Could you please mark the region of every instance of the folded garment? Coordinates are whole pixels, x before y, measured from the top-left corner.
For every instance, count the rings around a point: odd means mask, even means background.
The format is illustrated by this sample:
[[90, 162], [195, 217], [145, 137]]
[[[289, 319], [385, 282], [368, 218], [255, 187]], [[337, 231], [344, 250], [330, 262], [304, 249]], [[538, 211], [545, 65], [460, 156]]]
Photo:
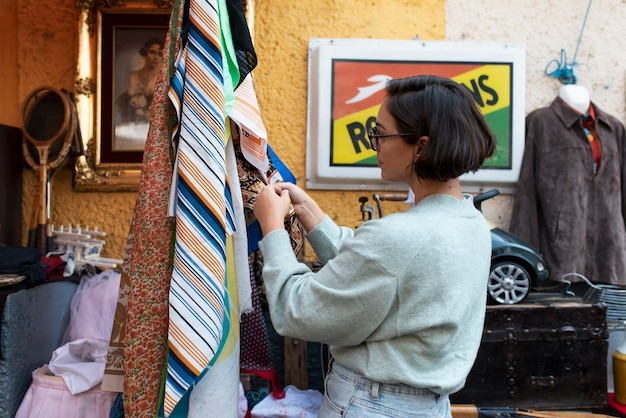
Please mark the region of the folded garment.
[[108, 351], [108, 341], [85, 338], [69, 342], [58, 348], [53, 353], [48, 368], [54, 375], [62, 377], [69, 391], [74, 395], [84, 392], [92, 388], [101, 383], [103, 377], [106, 364], [106, 358]]

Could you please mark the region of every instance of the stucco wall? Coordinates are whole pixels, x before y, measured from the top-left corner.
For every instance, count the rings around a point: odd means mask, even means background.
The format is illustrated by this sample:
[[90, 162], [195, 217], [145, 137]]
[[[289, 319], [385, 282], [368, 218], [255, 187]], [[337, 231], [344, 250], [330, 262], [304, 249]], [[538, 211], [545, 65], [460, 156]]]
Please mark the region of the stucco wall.
[[[254, 70], [255, 84], [270, 144], [295, 175], [300, 185], [305, 185], [307, 103], [307, 67], [309, 38], [359, 38], [411, 40], [417, 35], [421, 39], [444, 39], [445, 33], [444, 21], [445, 15], [444, 2], [435, 0], [416, 2], [397, 0], [375, 1], [336, 1], [330, 0], [287, 2], [271, 0], [255, 0], [254, 40], [259, 59], [259, 66]], [[358, 191], [328, 191], [310, 190], [310, 194], [317, 200], [330, 217], [344, 225], [357, 226], [361, 218], [358, 198], [368, 194]], [[388, 203], [389, 210], [404, 210], [403, 204]]]
[[[6, 125], [13, 126], [17, 126], [19, 117], [19, 111], [17, 105], [17, 65], [0, 65], [0, 98], [0, 123]], [[6, 1], [0, 2], [0, 17], [0, 37], [3, 41], [2, 49], [0, 47], [0, 63], [15, 63], [17, 60], [17, 11], [16, 2]]]
[[[569, 61], [573, 57], [588, 3], [580, 0], [569, 2], [550, 0], [541, 2], [434, 0], [427, 1], [383, 0], [360, 1], [306, 0], [296, 2], [280, 0], [255, 0], [254, 39], [259, 61], [254, 74], [259, 101], [272, 146], [303, 185], [305, 178], [305, 153], [307, 90], [307, 47], [309, 38], [351, 38], [412, 39], [417, 35], [423, 40], [459, 40], [513, 42], [524, 42], [527, 46], [526, 112], [549, 103], [558, 92], [559, 82], [543, 73], [548, 61], [559, 58], [561, 47], [566, 49]], [[3, 43], [1, 55], [3, 66], [0, 81], [0, 123], [19, 127], [18, 109], [30, 91], [42, 85], [71, 89], [75, 78], [76, 43], [75, 38], [76, 11], [72, 0], [21, 1], [0, 3], [0, 24], [4, 38], [16, 41]], [[605, 110], [624, 120], [624, 64], [622, 58], [625, 43], [620, 23], [626, 18], [625, 0], [607, 0], [592, 4], [577, 58], [581, 66], [581, 82], [590, 88], [592, 99]], [[103, 255], [110, 257], [122, 257], [135, 199], [135, 193], [74, 193], [69, 167], [58, 170], [53, 180], [52, 221], [56, 225], [70, 223], [97, 226], [109, 233]], [[355, 226], [359, 223], [358, 198], [362, 193], [355, 191], [311, 191], [331, 217], [344, 224]], [[501, 196], [485, 204], [486, 215], [503, 227], [509, 225], [511, 196]], [[31, 169], [24, 169], [23, 226], [25, 241], [37, 179]], [[390, 206], [390, 210], [403, 209], [402, 205]]]
[[[557, 95], [562, 84], [554, 77], [545, 75], [546, 68], [551, 60], [561, 61], [561, 50], [565, 48], [568, 64], [577, 63], [578, 84], [588, 87], [592, 101], [601, 108], [615, 116], [624, 123], [626, 119], [625, 65], [623, 58], [626, 47], [623, 23], [626, 18], [626, 0], [606, 0], [595, 2], [579, 0], [569, 1], [539, 1], [491, 0], [481, 1], [447, 0], [446, 5], [446, 39], [453, 41], [489, 41], [522, 43], [526, 45], [526, 114], [535, 109], [548, 106]], [[500, 196], [484, 204], [484, 214], [504, 228], [508, 228], [513, 196]], [[557, 66], [550, 66], [549, 71], [554, 70]]]

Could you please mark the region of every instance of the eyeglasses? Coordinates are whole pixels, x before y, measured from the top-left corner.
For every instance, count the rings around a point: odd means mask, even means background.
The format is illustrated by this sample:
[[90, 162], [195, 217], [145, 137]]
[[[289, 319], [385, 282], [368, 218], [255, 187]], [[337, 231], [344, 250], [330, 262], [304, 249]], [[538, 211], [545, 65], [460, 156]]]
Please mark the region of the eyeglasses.
[[379, 148], [379, 140], [382, 138], [396, 137], [415, 136], [415, 134], [411, 133], [407, 133], [385, 134], [378, 134], [378, 125], [373, 127], [368, 130], [368, 135], [372, 150], [377, 151]]

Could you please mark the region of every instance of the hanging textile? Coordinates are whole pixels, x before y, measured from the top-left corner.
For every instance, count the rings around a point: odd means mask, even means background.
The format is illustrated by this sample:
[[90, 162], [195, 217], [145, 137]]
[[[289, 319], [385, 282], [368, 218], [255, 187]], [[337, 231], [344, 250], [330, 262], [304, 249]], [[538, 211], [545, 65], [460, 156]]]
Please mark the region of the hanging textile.
[[[207, 416], [207, 411], [211, 411], [212, 416], [227, 417], [236, 416], [239, 405], [239, 393], [240, 377], [239, 370], [240, 360], [239, 297], [241, 293], [240, 277], [244, 278], [242, 282], [247, 280], [247, 272], [239, 271], [241, 264], [237, 257], [242, 255], [247, 259], [245, 251], [247, 247], [245, 229], [245, 221], [243, 217], [243, 207], [238, 179], [235, 156], [231, 139], [226, 146], [226, 164], [233, 201], [233, 206], [237, 231], [226, 239], [227, 246], [225, 292], [225, 301], [227, 308], [222, 329], [223, 335], [218, 354], [214, 356], [209, 365], [202, 373], [192, 390], [187, 391], [171, 414], [169, 418], [203, 418]], [[247, 284], [249, 297], [250, 285], [249, 280]]]
[[[267, 133], [262, 118], [251, 75], [247, 75], [235, 92], [237, 100], [229, 116], [239, 127], [239, 135], [232, 134], [232, 141], [237, 160], [238, 172], [246, 219], [246, 227], [252, 234], [248, 236], [248, 251], [251, 255], [257, 246], [261, 234], [253, 214], [252, 207], [258, 193], [266, 183], [286, 180], [295, 182], [293, 175], [283, 166], [282, 174], [270, 161], [268, 154]], [[241, 345], [240, 366], [242, 371], [254, 374], [271, 382], [273, 396], [278, 399], [284, 397], [284, 392], [279, 382], [278, 374], [272, 360], [270, 339], [260, 303], [259, 290], [251, 263], [249, 263], [250, 272], [249, 277], [251, 288], [252, 306], [251, 310], [244, 312], [241, 317]], [[288, 219], [286, 226], [291, 233], [294, 244], [294, 251], [297, 255], [303, 250], [302, 234], [293, 212]], [[239, 277], [243, 282], [243, 274]]]
[[239, 81], [236, 85], [238, 86], [257, 65], [257, 58], [252, 41], [245, 15], [245, 11], [241, 0], [227, 0], [227, 7], [231, 31], [232, 41], [239, 72]]
[[[259, 224], [254, 215], [253, 208], [257, 196], [265, 185], [283, 181], [295, 182], [290, 171], [286, 168], [274, 153], [269, 145], [267, 146], [268, 156], [268, 170], [263, 174], [246, 159], [243, 153], [240, 141], [234, 140], [234, 146], [237, 157], [239, 176], [243, 198], [244, 212], [246, 219], [248, 239], [248, 251], [250, 255], [258, 249], [258, 243], [261, 239], [262, 235]], [[295, 212], [292, 207], [285, 220], [285, 228], [290, 234], [293, 251], [297, 256], [302, 254], [304, 247], [304, 240], [301, 225], [295, 216]], [[275, 165], [274, 160], [280, 163]], [[277, 167], [281, 167], [280, 171]]]
[[169, 85], [182, 19], [182, 2], [176, 1], [171, 15], [170, 26], [165, 42], [163, 63], [156, 85], [151, 114], [151, 122], [144, 151], [142, 170], [124, 259], [117, 307], [102, 387], [109, 391], [123, 392], [125, 417], [156, 416], [159, 404], [159, 394], [167, 351], [167, 328], [169, 284], [171, 275], [173, 224], [168, 215], [169, 194], [173, 170], [170, 129], [171, 109], [168, 97]]
[[189, 0], [187, 38], [181, 48], [175, 65], [177, 69], [170, 92], [170, 97], [179, 114], [175, 211], [176, 221], [174, 263], [170, 291], [169, 329], [168, 344], [169, 349], [164, 404], [165, 416], [178, 416], [180, 412], [173, 413], [182, 399], [180, 416], [187, 416], [189, 392], [207, 367], [214, 365], [222, 350], [229, 348], [226, 340], [234, 321], [238, 323], [238, 318], [231, 317], [231, 303], [226, 272], [226, 238], [234, 232], [234, 218], [231, 193], [226, 174], [226, 124], [225, 63], [222, 46], [221, 18], [218, 0]]
[[239, 142], [242, 153], [242, 157], [256, 168], [260, 172], [263, 177], [264, 182], [267, 182], [266, 173], [269, 168], [269, 160], [267, 154], [267, 132], [262, 119], [253, 83], [252, 77], [249, 75], [244, 79], [236, 90], [235, 94], [237, 99], [235, 105], [232, 110], [230, 116], [238, 126], [241, 132]]
[[252, 373], [272, 383], [271, 384], [272, 395], [277, 399], [284, 397], [284, 392], [279, 380], [278, 374], [273, 362], [269, 332], [263, 314], [259, 294], [260, 290], [256, 280], [252, 264], [251, 262], [250, 267], [250, 278], [252, 285], [252, 304], [253, 308], [251, 312], [243, 314], [241, 320], [241, 344], [240, 367], [243, 372]]
[[[239, 367], [239, 314], [252, 309], [249, 273], [240, 274], [243, 257], [247, 271], [247, 248], [241, 251], [242, 243], [248, 247], [243, 197], [238, 180], [237, 163], [232, 143], [228, 143], [228, 115], [238, 101], [253, 102], [258, 119], [251, 128], [250, 119], [239, 118], [251, 133], [266, 137], [249, 74], [257, 64], [240, 0], [188, 0], [175, 3], [164, 53], [165, 63], [155, 90], [154, 117], [147, 140], [137, 202], [128, 239], [117, 310], [105, 377], [112, 390], [123, 391], [125, 416], [154, 416], [160, 405], [159, 415], [174, 417], [203, 416], [208, 408], [218, 416], [229, 416], [238, 401]], [[248, 159], [255, 151], [264, 162], [260, 164], [263, 181], [296, 180], [268, 146], [264, 152], [273, 155], [283, 173], [276, 170], [260, 148], [247, 147]], [[172, 201], [175, 201], [176, 235], [171, 220]], [[176, 162], [172, 163], [172, 137], [177, 145]], [[295, 228], [296, 240], [301, 250], [302, 232]], [[161, 387], [163, 370], [167, 370], [165, 388]], [[242, 88], [236, 99], [235, 85]], [[175, 130], [171, 128], [173, 118], [178, 124]], [[235, 232], [235, 223], [242, 233]]]
[[[251, 265], [250, 278], [252, 290], [252, 310], [243, 314], [241, 318], [241, 371], [252, 373], [271, 382], [273, 396], [277, 399], [283, 398], [285, 393], [279, 382], [278, 375], [272, 360], [270, 341], [268, 332], [262, 312], [259, 295], [260, 289], [256, 282], [255, 276]], [[242, 148], [247, 136], [243, 135], [239, 137], [233, 137], [232, 141], [237, 159], [238, 170], [248, 235], [248, 250], [251, 255], [256, 251], [261, 236], [261, 232], [257, 221], [253, 213], [253, 206], [257, 196], [265, 184], [281, 181], [285, 179], [296, 182], [291, 173], [273, 153], [268, 145], [266, 155], [268, 167], [267, 172], [261, 172], [245, 157]], [[303, 256], [303, 235], [301, 227], [292, 208], [285, 221], [285, 227], [290, 235], [293, 250], [296, 256]], [[277, 169], [273, 164], [274, 160], [280, 162], [281, 171]], [[274, 156], [273, 160], [270, 155]]]

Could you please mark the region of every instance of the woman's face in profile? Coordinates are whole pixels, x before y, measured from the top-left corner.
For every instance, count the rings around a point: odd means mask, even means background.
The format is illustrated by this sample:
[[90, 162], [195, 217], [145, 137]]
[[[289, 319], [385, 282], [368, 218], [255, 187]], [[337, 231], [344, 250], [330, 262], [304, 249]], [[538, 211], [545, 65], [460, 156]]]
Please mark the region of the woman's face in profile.
[[146, 64], [153, 68], [159, 66], [162, 59], [163, 49], [160, 44], [155, 43], [149, 46], [146, 50], [146, 54], [145, 58]]
[[395, 119], [389, 112], [385, 101], [379, 109], [376, 122], [378, 129], [378, 133], [382, 135], [390, 135], [379, 139], [377, 154], [378, 165], [381, 170], [381, 177], [384, 181], [409, 183], [414, 177], [412, 168], [415, 160], [415, 146], [409, 144], [400, 136], [393, 136], [399, 133]]

